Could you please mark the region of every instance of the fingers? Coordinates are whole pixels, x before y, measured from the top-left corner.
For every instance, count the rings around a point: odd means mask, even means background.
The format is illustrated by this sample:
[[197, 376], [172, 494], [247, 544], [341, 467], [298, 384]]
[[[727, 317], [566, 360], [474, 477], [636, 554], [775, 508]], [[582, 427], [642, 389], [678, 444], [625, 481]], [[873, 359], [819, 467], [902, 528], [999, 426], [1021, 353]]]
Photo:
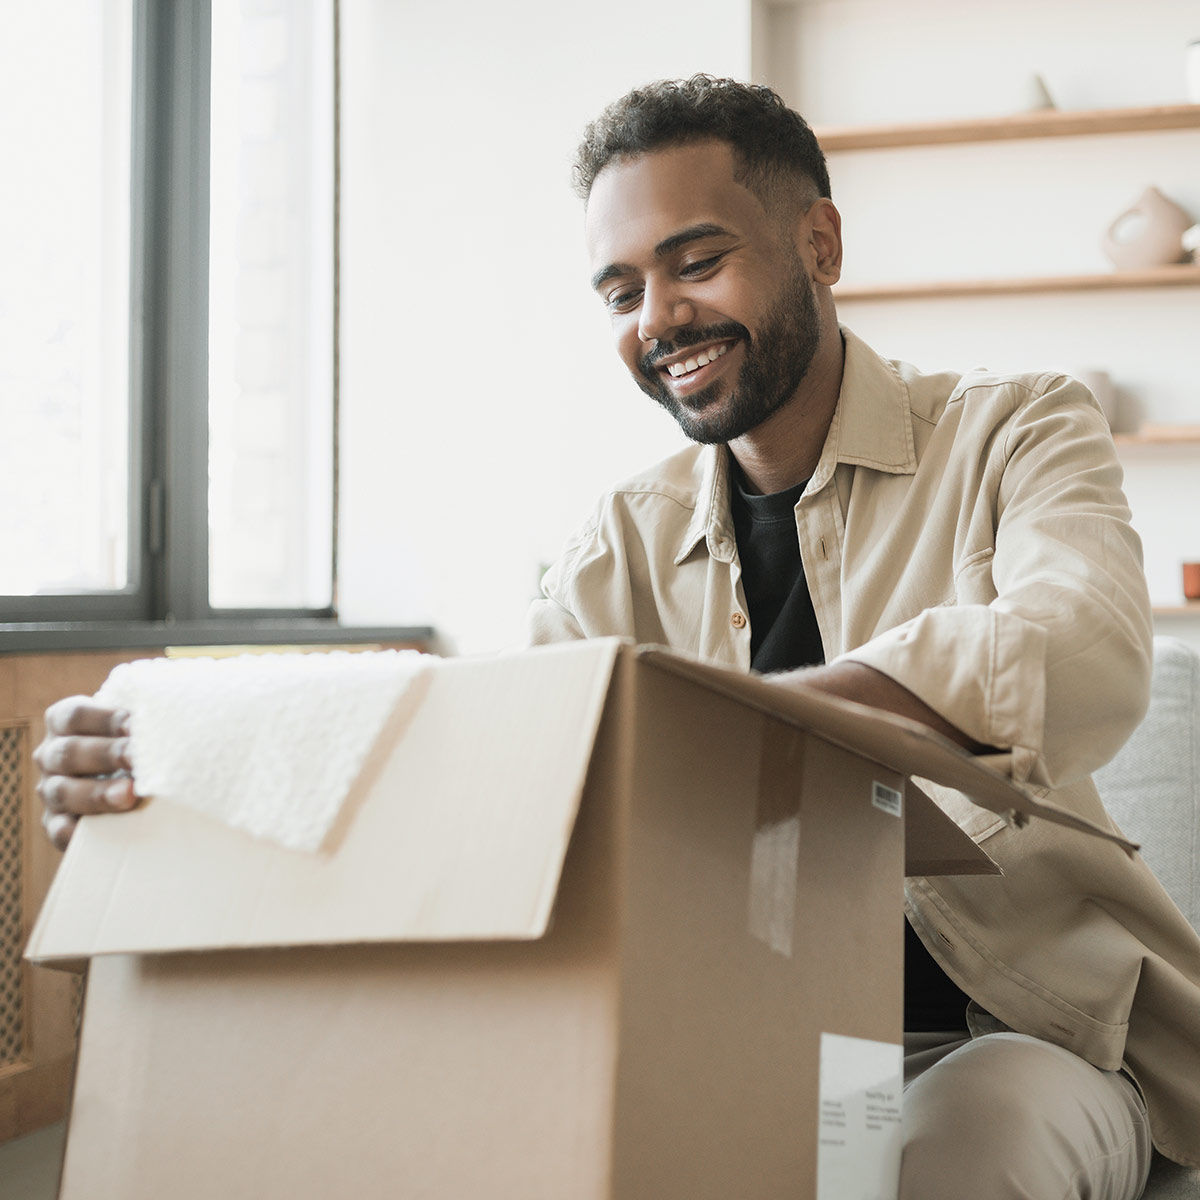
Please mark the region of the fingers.
[[73, 777], [58, 774], [44, 776], [36, 786], [47, 816], [65, 815], [71, 817], [116, 811], [126, 811], [136, 804], [132, 780], [127, 777], [115, 778]]
[[74, 696], [59, 701], [49, 707], [45, 715], [47, 735], [66, 736], [86, 735], [104, 737], [127, 737], [129, 733], [129, 715], [127, 711], [100, 704], [86, 696]]
[[129, 713], [96, 702], [89, 697], [77, 696], [57, 702], [46, 711], [46, 737], [32, 755], [43, 776], [36, 785], [43, 804], [42, 822], [48, 837], [60, 850], [65, 848], [81, 815], [126, 811], [137, 804], [130, 772]]
[[75, 829], [78, 819], [64, 814], [53, 814], [44, 810], [42, 820], [44, 829], [48, 837], [55, 847], [61, 851], [65, 850]]
[[71, 736], [47, 736], [34, 752], [34, 760], [44, 775], [95, 776], [131, 770], [128, 737]]

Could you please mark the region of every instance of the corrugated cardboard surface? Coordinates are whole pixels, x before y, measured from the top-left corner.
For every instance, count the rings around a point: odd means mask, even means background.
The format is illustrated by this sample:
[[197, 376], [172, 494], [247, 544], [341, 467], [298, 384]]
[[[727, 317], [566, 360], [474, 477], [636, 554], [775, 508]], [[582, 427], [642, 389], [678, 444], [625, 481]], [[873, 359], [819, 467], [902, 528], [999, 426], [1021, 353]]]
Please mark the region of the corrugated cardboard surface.
[[614, 1013], [612, 976], [599, 969], [612, 911], [591, 891], [590, 927], [572, 920], [571, 936], [538, 943], [349, 947], [138, 957], [108, 956], [95, 960], [64, 1178], [63, 1200], [171, 1200], [436, 1197], [606, 1196]]
[[[608, 641], [439, 666], [420, 710], [385, 750], [329, 855], [302, 857], [156, 803], [138, 816], [87, 821], [39, 929], [39, 955], [94, 954], [62, 1200], [316, 1200], [323, 1197], [524, 1200], [762, 1200], [815, 1194], [821, 1036], [900, 1041], [904, 820], [878, 796], [904, 787], [900, 773], [846, 748], [861, 711], [816, 704], [833, 737], [812, 735], [781, 690]], [[928, 804], [926, 859], [979, 866], [968, 841]], [[919, 735], [871, 718], [868, 741], [885, 752], [893, 735], [915, 756]]]
[[1001, 870], [983, 850], [910, 779], [904, 786], [905, 852], [905, 874], [913, 876], [964, 874], [1001, 874]]
[[1015, 784], [997, 768], [1007, 760], [1007, 755], [976, 757], [917, 722], [797, 685], [782, 686], [763, 677], [744, 675], [676, 655], [670, 651], [647, 648], [638, 652], [657, 666], [703, 683], [713, 690], [731, 696], [807, 728], [835, 744], [848, 748], [905, 775], [920, 777], [964, 793], [974, 804], [998, 814], [1023, 820], [1033, 816], [1115, 842], [1130, 852], [1137, 846], [1112, 831], [1042, 799], [1028, 789]]
[[[621, 1058], [617, 1089], [614, 1197], [806, 1197], [815, 1195], [820, 1037], [823, 1031], [896, 1042], [901, 1040], [903, 822], [871, 804], [872, 782], [902, 786], [898, 776], [742, 705], [722, 703], [668, 672], [647, 671], [638, 675], [637, 725], [654, 733], [638, 741], [634, 776], [638, 788], [627, 839], [629, 880], [623, 945]], [[753, 865], [756, 841], [795, 819], [790, 890], [777, 871], [756, 879]], [[766, 905], [781, 904], [771, 945], [751, 917], [763, 885], [773, 888]], [[675, 720], [654, 722], [653, 713], [671, 713]]]
[[[821, 1032], [899, 1039], [902, 821], [872, 806], [869, 789], [881, 770], [744, 706], [623, 655], [617, 664], [550, 930], [541, 941], [247, 950], [96, 958], [93, 964], [62, 1200], [251, 1200], [329, 1197], [527, 1200], [654, 1197], [658, 1200], [764, 1200], [810, 1193], [816, 1153], [817, 1057]], [[790, 896], [790, 946], [774, 949], [753, 926], [755, 846], [772, 821], [799, 820]]]

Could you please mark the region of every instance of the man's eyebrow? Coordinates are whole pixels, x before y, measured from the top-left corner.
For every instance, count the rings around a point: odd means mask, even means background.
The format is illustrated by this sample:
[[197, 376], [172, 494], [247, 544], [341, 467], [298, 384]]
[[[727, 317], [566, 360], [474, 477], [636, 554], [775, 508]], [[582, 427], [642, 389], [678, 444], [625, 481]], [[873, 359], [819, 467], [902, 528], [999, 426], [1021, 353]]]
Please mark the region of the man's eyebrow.
[[[660, 259], [694, 241], [716, 236], [728, 236], [731, 231], [717, 224], [705, 222], [695, 224], [668, 236], [656, 245], [654, 251], [655, 257]], [[606, 266], [594, 274], [591, 280], [592, 290], [598, 290], [601, 286], [612, 278], [635, 273], [635, 268], [627, 264], [615, 263]]]
[[601, 286], [613, 278], [633, 274], [635, 269], [627, 264], [614, 263], [608, 265], [597, 272], [592, 276], [591, 283], [593, 290], [599, 290]]
[[729, 235], [729, 230], [714, 223], [698, 223], [669, 236], [658, 244], [655, 248], [655, 257], [661, 258], [694, 241], [715, 236]]

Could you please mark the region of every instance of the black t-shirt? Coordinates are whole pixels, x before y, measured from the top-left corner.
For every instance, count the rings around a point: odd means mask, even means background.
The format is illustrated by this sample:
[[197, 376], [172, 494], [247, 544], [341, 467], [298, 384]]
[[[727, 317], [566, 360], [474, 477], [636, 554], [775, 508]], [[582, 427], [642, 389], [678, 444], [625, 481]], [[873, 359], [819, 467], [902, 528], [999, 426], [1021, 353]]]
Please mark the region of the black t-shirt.
[[[741, 472], [731, 458], [732, 512], [751, 631], [751, 668], [762, 674], [824, 663], [823, 645], [801, 559], [794, 510], [807, 483], [768, 496], [747, 493]], [[954, 1030], [964, 1028], [967, 997], [945, 974], [905, 920], [905, 976], [904, 1027], [906, 1031]]]

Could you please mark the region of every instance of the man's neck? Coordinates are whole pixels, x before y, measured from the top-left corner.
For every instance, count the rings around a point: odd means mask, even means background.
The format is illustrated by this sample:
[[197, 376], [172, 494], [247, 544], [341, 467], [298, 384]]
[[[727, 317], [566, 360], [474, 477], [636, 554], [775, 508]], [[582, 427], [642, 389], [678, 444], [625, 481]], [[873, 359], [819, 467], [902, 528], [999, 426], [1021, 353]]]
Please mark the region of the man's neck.
[[839, 334], [823, 340], [799, 388], [790, 400], [764, 421], [746, 434], [728, 444], [751, 490], [763, 494], [784, 491], [810, 478], [818, 463], [840, 394], [844, 355], [843, 340]]

